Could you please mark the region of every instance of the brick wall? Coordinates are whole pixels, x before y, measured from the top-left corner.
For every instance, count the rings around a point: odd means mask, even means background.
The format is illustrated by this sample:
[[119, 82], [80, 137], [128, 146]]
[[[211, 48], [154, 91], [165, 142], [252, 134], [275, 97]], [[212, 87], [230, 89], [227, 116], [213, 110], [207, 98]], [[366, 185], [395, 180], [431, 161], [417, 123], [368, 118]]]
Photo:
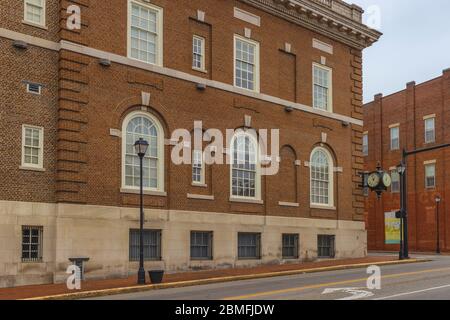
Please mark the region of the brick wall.
[[[161, 119], [167, 139], [172, 130], [180, 128], [192, 129], [194, 120], [202, 120], [205, 128], [236, 128], [243, 125], [245, 115], [251, 115], [253, 128], [280, 129], [282, 152], [281, 170], [279, 176], [262, 178], [262, 197], [264, 205], [230, 203], [229, 198], [229, 166], [215, 166], [207, 167], [207, 188], [191, 187], [190, 166], [175, 166], [169, 161], [171, 147], [165, 146], [165, 183], [168, 197], [145, 196], [146, 207], [186, 210], [356, 220], [363, 221], [363, 202], [357, 174], [362, 167], [361, 141], [363, 128], [355, 125], [346, 126], [338, 121], [299, 111], [288, 113], [278, 105], [212, 88], [200, 93], [192, 83], [114, 63], [108, 69], [99, 65], [98, 59], [64, 50], [58, 53], [32, 48], [24, 52], [15, 52], [10, 41], [0, 40], [8, 62], [0, 67], [15, 74], [7, 81], [10, 86], [3, 93], [8, 104], [23, 111], [19, 118], [2, 108], [1, 126], [8, 128], [14, 145], [8, 149], [9, 155], [0, 159], [9, 165], [2, 168], [10, 178], [2, 185], [0, 198], [27, 201], [52, 201], [113, 206], [137, 206], [139, 196], [121, 193], [121, 139], [110, 135], [110, 129], [121, 129], [121, 121], [130, 111], [141, 109], [141, 91], [152, 93], [150, 111]], [[154, 0], [153, 4], [164, 8], [164, 67], [229, 84], [233, 83], [233, 34], [243, 35], [245, 27], [252, 29], [252, 39], [260, 42], [261, 62], [261, 93], [311, 106], [312, 102], [312, 64], [326, 58], [326, 65], [333, 69], [333, 112], [362, 120], [362, 56], [361, 51], [237, 1], [176, 1]], [[123, 56], [127, 55], [127, 2], [122, 0], [106, 1], [47, 1], [47, 31], [20, 24], [22, 8], [13, 1], [2, 2], [1, 12], [13, 12], [0, 26], [54, 41], [65, 40]], [[305, 165], [313, 148], [322, 142], [322, 133], [328, 134], [326, 143], [342, 171], [335, 174], [335, 197], [336, 211], [309, 209], [309, 168]], [[45, 127], [46, 173], [22, 172], [18, 170], [20, 155], [19, 127], [30, 120]], [[192, 37], [195, 33], [206, 38], [206, 74], [191, 70]], [[16, 84], [33, 74], [47, 85], [41, 101], [32, 101]], [[66, 9], [71, 4], [81, 5], [82, 31], [71, 31], [66, 28]], [[234, 5], [260, 16], [263, 23], [260, 28], [232, 17]], [[334, 46], [332, 55], [311, 47], [313, 37]], [[186, 193], [214, 195], [215, 201], [187, 199]], [[278, 206], [279, 201], [301, 203], [299, 208]], [[204, 23], [196, 19], [197, 8], [206, 11]], [[292, 53], [283, 52], [285, 42], [292, 44]], [[301, 160], [301, 166], [294, 165], [293, 160]]]
[[[369, 155], [366, 159], [365, 169], [369, 171], [374, 170], [378, 161], [385, 170], [396, 166], [401, 162], [401, 149], [412, 150], [450, 142], [446, 124], [449, 120], [449, 108], [448, 97], [450, 90], [449, 79], [450, 73], [447, 69], [441, 77], [417, 85], [413, 82], [407, 84], [406, 89], [388, 96], [376, 95], [374, 101], [365, 105], [364, 110], [365, 131], [369, 133]], [[440, 206], [440, 223], [441, 247], [449, 250], [450, 246], [447, 240], [450, 231], [449, 220], [449, 209], [445, 198], [449, 187], [447, 183], [449, 148], [408, 157], [408, 204], [410, 249], [415, 250], [430, 251], [436, 249], [436, 236], [437, 230], [435, 197], [439, 194], [444, 199]], [[368, 229], [369, 249], [398, 249], [394, 246], [384, 245], [384, 212], [398, 210], [400, 206], [399, 194], [392, 194], [389, 190], [379, 201], [373, 194], [366, 202], [366, 211], [368, 215]], [[436, 189], [425, 189], [424, 161], [436, 160]], [[435, 113], [436, 141], [432, 144], [425, 144], [424, 117]], [[390, 151], [390, 136], [389, 125], [400, 123], [400, 151]]]

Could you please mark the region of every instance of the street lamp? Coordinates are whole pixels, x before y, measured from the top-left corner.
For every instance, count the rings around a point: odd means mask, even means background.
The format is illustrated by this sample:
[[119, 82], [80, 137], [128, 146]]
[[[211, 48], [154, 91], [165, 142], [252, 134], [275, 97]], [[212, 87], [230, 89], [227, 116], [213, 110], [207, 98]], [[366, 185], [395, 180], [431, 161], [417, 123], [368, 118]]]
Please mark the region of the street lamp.
[[405, 241], [404, 227], [405, 209], [406, 202], [405, 199], [406, 186], [404, 182], [405, 182], [403, 178], [406, 170], [406, 167], [403, 161], [401, 161], [403, 162], [396, 167], [397, 171], [400, 177], [400, 206], [401, 208], [397, 217], [398, 218], [400, 219], [400, 242], [399, 259], [402, 260], [406, 258], [404, 253]]
[[143, 233], [144, 219], [143, 196], [143, 159], [147, 151], [149, 144], [143, 138], [139, 138], [139, 140], [135, 142], [134, 146], [136, 154], [139, 156], [140, 160], [140, 238], [139, 264], [138, 279], [138, 284], [145, 284], [145, 280], [144, 257], [144, 248]]
[[442, 253], [440, 251], [440, 237], [439, 230], [440, 232], [439, 221], [439, 206], [441, 201], [441, 197], [438, 195], [437, 194], [435, 198], [436, 206], [436, 222], [437, 234], [436, 253], [438, 254]]

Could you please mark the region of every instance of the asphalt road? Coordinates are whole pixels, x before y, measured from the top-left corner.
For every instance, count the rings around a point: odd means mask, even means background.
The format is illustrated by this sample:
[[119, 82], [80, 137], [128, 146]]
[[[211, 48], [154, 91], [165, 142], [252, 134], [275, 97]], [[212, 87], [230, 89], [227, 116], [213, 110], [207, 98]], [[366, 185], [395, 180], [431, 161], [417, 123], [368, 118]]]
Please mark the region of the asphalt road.
[[95, 299], [132, 300], [360, 300], [450, 300], [450, 257], [432, 256], [414, 256], [430, 259], [434, 261], [410, 264], [386, 266], [381, 267], [381, 289], [367, 289], [367, 280], [369, 276], [366, 269], [357, 269], [327, 272], [242, 281], [178, 288], [126, 294], [97, 298]]

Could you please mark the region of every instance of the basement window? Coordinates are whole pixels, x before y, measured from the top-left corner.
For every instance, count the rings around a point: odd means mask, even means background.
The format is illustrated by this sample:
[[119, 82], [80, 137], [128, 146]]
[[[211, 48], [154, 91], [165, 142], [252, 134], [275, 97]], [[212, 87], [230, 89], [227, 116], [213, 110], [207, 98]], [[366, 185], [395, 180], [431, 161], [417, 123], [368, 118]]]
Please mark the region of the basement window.
[[283, 259], [298, 259], [299, 257], [299, 235], [297, 234], [283, 234], [282, 237], [282, 253]]
[[335, 236], [333, 235], [318, 235], [318, 257], [321, 258], [334, 258], [335, 256]]
[[22, 262], [38, 262], [42, 261], [43, 257], [43, 226], [22, 226]]
[[238, 233], [238, 259], [261, 259], [261, 233]]
[[[161, 261], [161, 230], [149, 230], [145, 229], [143, 232], [144, 252], [144, 261]], [[139, 261], [140, 241], [140, 229], [130, 229], [129, 234], [129, 261]]]

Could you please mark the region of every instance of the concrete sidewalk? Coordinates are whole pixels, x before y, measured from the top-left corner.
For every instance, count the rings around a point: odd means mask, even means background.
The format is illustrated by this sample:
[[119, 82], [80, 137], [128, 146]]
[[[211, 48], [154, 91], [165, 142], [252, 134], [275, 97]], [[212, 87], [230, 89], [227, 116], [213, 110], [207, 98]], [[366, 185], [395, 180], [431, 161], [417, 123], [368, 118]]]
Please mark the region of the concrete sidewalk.
[[384, 265], [419, 262], [424, 260], [413, 259], [404, 261], [399, 261], [393, 256], [372, 256], [364, 258], [356, 259], [335, 260], [331, 260], [316, 262], [310, 262], [299, 264], [275, 265], [266, 265], [253, 268], [246, 268], [202, 271], [166, 274], [162, 284], [154, 285], [136, 286], [137, 281], [136, 276], [123, 279], [96, 280], [82, 281], [82, 290], [72, 291], [68, 290], [65, 283], [61, 284], [55, 284], [28, 286], [0, 289], [0, 300], [27, 299], [76, 299], [80, 298], [123, 293], [178, 287], [251, 279], [327, 271], [366, 267], [373, 264]]

